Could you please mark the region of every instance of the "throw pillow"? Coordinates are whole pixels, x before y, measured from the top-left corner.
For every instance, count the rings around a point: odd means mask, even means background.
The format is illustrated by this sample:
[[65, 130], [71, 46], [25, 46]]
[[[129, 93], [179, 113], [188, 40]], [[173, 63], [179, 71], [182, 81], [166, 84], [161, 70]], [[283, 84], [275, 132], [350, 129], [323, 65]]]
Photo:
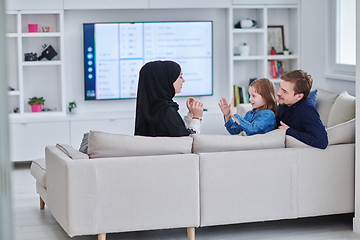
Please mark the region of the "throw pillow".
[[95, 131], [90, 131], [88, 142], [88, 153], [91, 158], [100, 158], [121, 157], [138, 156], [157, 155], [182, 154], [191, 153], [192, 141], [194, 140], [190, 137], [154, 137], [134, 136], [119, 134], [114, 134]]
[[314, 89], [312, 90], [311, 90], [308, 96], [308, 98], [312, 99], [313, 102], [316, 107], [316, 102], [318, 89]]
[[355, 118], [352, 119], [344, 123], [339, 124], [335, 126], [331, 127], [327, 129], [329, 145], [341, 144], [354, 143], [355, 141], [355, 122], [356, 124]]
[[85, 154], [89, 153], [88, 152], [88, 140], [89, 132], [88, 132], [84, 134], [83, 137], [79, 150], [81, 152]]
[[333, 105], [330, 111], [329, 117], [327, 125], [328, 128], [350, 120], [354, 118], [355, 118], [355, 106], [356, 98], [352, 96], [351, 96], [345, 91], [338, 96]]
[[285, 130], [281, 129], [277, 129], [264, 134], [258, 134], [250, 136], [228, 135], [203, 135], [199, 134], [191, 135], [192, 138], [194, 138], [193, 147], [193, 153], [219, 152], [230, 151], [253, 150], [264, 149], [281, 148], [285, 148]]
[[89, 159], [88, 155], [80, 152], [72, 147], [72, 146], [65, 144], [56, 144], [56, 147], [59, 149], [70, 158], [74, 160], [77, 159]]
[[333, 104], [338, 96], [338, 94], [330, 92], [324, 90], [319, 88], [318, 90], [316, 102], [316, 107], [320, 116], [321, 119], [325, 127], [327, 127], [328, 121], [329, 116], [331, 108], [332, 108]]

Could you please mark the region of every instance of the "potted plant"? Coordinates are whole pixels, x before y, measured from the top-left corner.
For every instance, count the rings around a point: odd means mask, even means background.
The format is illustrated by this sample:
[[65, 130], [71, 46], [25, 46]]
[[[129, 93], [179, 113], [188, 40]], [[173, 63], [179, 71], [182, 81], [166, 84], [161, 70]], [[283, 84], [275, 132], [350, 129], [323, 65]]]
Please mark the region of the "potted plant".
[[271, 55], [276, 55], [277, 52], [276, 51], [274, 47], [271, 47], [270, 54]]
[[42, 105], [44, 104], [45, 100], [44, 101], [43, 97], [38, 98], [36, 97], [31, 97], [33, 98], [29, 98], [28, 104], [31, 105], [32, 111], [33, 112], [41, 112], [42, 110]]
[[76, 112], [76, 108], [77, 106], [74, 100], [73, 102], [69, 102], [68, 110], [70, 114], [75, 114]]
[[284, 49], [283, 54], [285, 55], [289, 55], [289, 51], [284, 45]]

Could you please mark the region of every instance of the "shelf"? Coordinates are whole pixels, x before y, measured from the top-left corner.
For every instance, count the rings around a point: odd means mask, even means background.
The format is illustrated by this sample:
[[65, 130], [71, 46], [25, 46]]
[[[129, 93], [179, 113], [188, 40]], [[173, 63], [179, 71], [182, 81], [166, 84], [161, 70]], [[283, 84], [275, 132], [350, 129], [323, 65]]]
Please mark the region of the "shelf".
[[256, 60], [265, 60], [265, 56], [257, 55], [251, 55], [249, 56], [233, 56], [233, 60], [236, 61], [241, 61]]
[[263, 28], [249, 28], [247, 29], [234, 29], [232, 30], [234, 34], [235, 33], [264, 33], [265, 31], [265, 29]]
[[[249, 79], [267, 77], [274, 83], [278, 85], [282, 80], [278, 78], [273, 79], [270, 73], [271, 68], [270, 61], [275, 60], [283, 63], [284, 70], [287, 71], [300, 68], [300, 50], [299, 46], [300, 26], [299, 15], [300, 7], [297, 0], [282, 0], [281, 3], [272, 1], [266, 4], [261, 4], [256, 0], [233, 0], [233, 5], [230, 9], [228, 16], [229, 32], [229, 71], [230, 77], [228, 89], [229, 96], [233, 95], [233, 85], [243, 86], [249, 83]], [[280, 25], [284, 27], [283, 40], [285, 45], [290, 49], [293, 54], [285, 55], [269, 55], [268, 30], [268, 25]], [[233, 26], [243, 19], [249, 19], [257, 22], [256, 28], [236, 28]], [[251, 48], [249, 56], [240, 55], [241, 50], [240, 48], [244, 43]], [[236, 6], [235, 2], [243, 4]]]
[[60, 33], [58, 32], [38, 32], [36, 33], [22, 33], [21, 36], [24, 37], [60, 37]]
[[19, 36], [19, 34], [17, 33], [6, 33], [6, 37], [9, 38], [15, 38]]
[[270, 60], [285, 60], [290, 59], [288, 60], [293, 59], [298, 59], [298, 55], [294, 55], [290, 54], [291, 55], [267, 55], [267, 59]]
[[20, 95], [20, 92], [18, 91], [8, 91], [8, 95], [11, 96], [15, 96]]
[[68, 118], [64, 112], [54, 111], [50, 111], [52, 112], [26, 112], [21, 114], [17, 113], [13, 113], [9, 114], [9, 116], [11, 123], [19, 123], [26, 124], [32, 122], [52, 122], [57, 121], [59, 122], [68, 120]]
[[22, 62], [22, 65], [25, 66], [48, 66], [61, 65], [62, 63], [62, 61], [60, 60], [48, 60], [44, 61], [26, 61]]

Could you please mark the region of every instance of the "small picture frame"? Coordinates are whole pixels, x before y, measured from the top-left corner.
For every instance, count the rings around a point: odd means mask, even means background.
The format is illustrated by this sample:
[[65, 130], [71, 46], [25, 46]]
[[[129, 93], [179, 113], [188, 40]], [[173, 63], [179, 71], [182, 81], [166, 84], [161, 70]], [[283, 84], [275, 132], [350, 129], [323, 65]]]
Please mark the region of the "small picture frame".
[[268, 43], [269, 53], [273, 46], [276, 51], [277, 54], [283, 54], [285, 44], [284, 41], [284, 27], [281, 25], [269, 25], [268, 28]]

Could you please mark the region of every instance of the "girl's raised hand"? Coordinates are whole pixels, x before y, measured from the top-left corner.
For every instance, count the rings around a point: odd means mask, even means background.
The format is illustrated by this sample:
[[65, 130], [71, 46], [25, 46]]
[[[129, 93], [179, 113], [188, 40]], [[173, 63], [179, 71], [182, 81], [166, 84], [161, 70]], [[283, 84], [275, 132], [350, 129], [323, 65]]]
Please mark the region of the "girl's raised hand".
[[225, 98], [221, 98], [220, 101], [219, 106], [222, 112], [225, 117], [225, 120], [228, 121], [230, 119], [231, 115], [231, 109], [233, 98], [232, 99], [230, 104], [228, 104], [226, 99]]

